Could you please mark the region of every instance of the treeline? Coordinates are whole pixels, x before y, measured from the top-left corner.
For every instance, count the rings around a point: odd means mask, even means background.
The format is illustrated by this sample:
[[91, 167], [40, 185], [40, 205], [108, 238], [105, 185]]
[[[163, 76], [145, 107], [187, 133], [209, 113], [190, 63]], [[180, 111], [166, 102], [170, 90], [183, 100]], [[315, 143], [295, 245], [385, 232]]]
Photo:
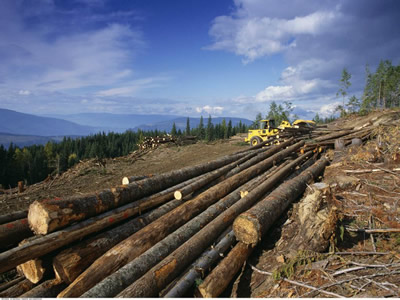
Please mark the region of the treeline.
[[239, 133], [243, 133], [247, 132], [249, 127], [245, 124], [240, 121], [237, 125], [233, 126], [230, 119], [227, 123], [224, 117], [221, 123], [217, 124], [213, 124], [211, 115], [208, 118], [207, 123], [205, 126], [203, 117], [201, 115], [200, 120], [198, 127], [191, 128], [190, 124], [190, 120], [188, 117], [186, 123], [186, 127], [184, 131], [179, 130], [178, 131], [174, 122], [171, 131], [171, 135], [177, 136], [184, 135], [188, 135], [197, 136], [199, 140], [211, 141], [221, 139], [227, 139]]
[[[11, 144], [8, 149], [0, 144], [0, 183], [3, 188], [15, 187], [18, 181], [26, 181], [27, 184], [32, 184], [43, 180], [50, 175], [60, 174], [77, 163], [79, 160], [91, 158], [112, 158], [127, 155], [131, 152], [138, 149], [138, 146], [146, 136], [160, 136], [166, 134], [166, 132], [157, 130], [149, 131], [143, 131], [139, 130], [135, 132], [129, 130], [124, 133], [100, 133], [75, 139], [66, 136], [62, 141], [58, 143], [50, 141], [44, 145], [35, 145], [21, 148]], [[221, 124], [213, 125], [209, 116], [207, 126], [203, 125], [203, 118], [201, 118], [199, 126], [191, 129], [189, 117], [185, 132], [176, 129], [175, 123], [170, 134], [177, 135], [195, 135], [201, 140], [211, 141], [217, 139], [227, 138], [240, 132], [246, 132], [248, 127], [240, 122], [237, 126], [232, 126], [231, 120], [227, 123], [224, 119]]]
[[343, 99], [343, 104], [337, 107], [337, 111], [343, 116], [349, 113], [356, 113], [365, 114], [374, 109], [379, 108], [391, 108], [400, 107], [400, 65], [394, 66], [390, 60], [381, 60], [375, 72], [371, 72], [369, 67], [367, 64], [365, 70], [366, 81], [363, 93], [360, 99], [353, 95], [349, 98], [348, 90], [351, 85], [351, 75], [346, 68], [343, 69], [340, 81], [340, 87], [337, 96], [341, 96]]
[[[342, 100], [342, 104], [337, 106], [333, 115], [323, 118], [317, 113], [313, 119], [317, 123], [329, 123], [336, 119], [337, 113], [342, 117], [352, 113], [357, 113], [364, 115], [374, 109], [381, 108], [391, 108], [400, 107], [400, 65], [394, 66], [390, 60], [381, 60], [375, 72], [371, 72], [367, 64], [365, 68], [365, 86], [361, 97], [357, 98], [355, 95], [349, 96], [348, 91], [351, 85], [351, 80], [352, 76], [345, 67], [343, 70], [339, 82], [339, 89], [336, 96]], [[268, 113], [266, 114], [265, 119], [274, 119], [277, 126], [284, 120], [289, 121], [289, 116], [294, 120], [298, 118], [297, 116], [292, 114], [293, 108], [292, 104], [288, 101], [278, 105], [273, 100], [270, 104]], [[263, 119], [262, 114], [258, 113], [252, 127], [258, 129], [259, 120]]]

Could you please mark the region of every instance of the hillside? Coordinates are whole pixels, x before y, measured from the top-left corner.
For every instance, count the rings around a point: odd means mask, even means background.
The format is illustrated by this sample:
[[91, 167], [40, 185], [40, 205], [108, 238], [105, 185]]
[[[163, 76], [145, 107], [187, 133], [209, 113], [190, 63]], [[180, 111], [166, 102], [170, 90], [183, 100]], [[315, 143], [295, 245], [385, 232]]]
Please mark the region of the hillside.
[[43, 117], [14, 111], [5, 109], [0, 109], [0, 132], [9, 134], [22, 135], [49, 136], [79, 135], [87, 135], [91, 133], [95, 133], [97, 129], [87, 126], [79, 125], [75, 123], [55, 118]]
[[[62, 141], [62, 140], [64, 136], [46, 136], [24, 135], [20, 135], [5, 133], [1, 133], [0, 131], [0, 145], [2, 145], [7, 149], [11, 143], [12, 143], [17, 146], [22, 148], [22, 147], [34, 145], [40, 145], [45, 144], [50, 141], [58, 142]], [[68, 136], [74, 138], [79, 136]]]
[[143, 124], [156, 123], [171, 120], [180, 117], [175, 115], [161, 115], [151, 114], [147, 115], [135, 114], [122, 114], [100, 113], [79, 113], [81, 114], [57, 115], [52, 116], [54, 117], [76, 123], [82, 125], [90, 126], [98, 128], [101, 130], [107, 131], [122, 132], [126, 130]]
[[[283, 298], [298, 297], [398, 297], [400, 293], [400, 224], [398, 200], [400, 193], [400, 111], [375, 111], [367, 116], [351, 115], [316, 129], [328, 136], [333, 134], [351, 143], [347, 147], [334, 149], [330, 138], [319, 144], [317, 135], [307, 140], [304, 149], [313, 149], [311, 153], [291, 152], [280, 163], [274, 160], [273, 166], [254, 185], [240, 191], [240, 199], [245, 199], [261, 185], [282, 171], [285, 167], [304, 156], [309, 160], [292, 169], [285, 179], [276, 182], [262, 197], [267, 197], [271, 193], [270, 201], [296, 191], [288, 182], [301, 179], [299, 173], [321, 161], [318, 155], [329, 160], [329, 164], [315, 180], [304, 185], [305, 190], [286, 208], [272, 206], [273, 212], [282, 211], [281, 215], [269, 214], [275, 220], [254, 248], [232, 240], [232, 245], [217, 253], [219, 263], [207, 268], [196, 269], [199, 279], [195, 281], [196, 286], [208, 284], [207, 279], [214, 276], [215, 287], [225, 285], [221, 297], [276, 297]], [[61, 175], [27, 187], [25, 191], [19, 194], [16, 189], [4, 191], [0, 198], [0, 207], [4, 213], [24, 209], [35, 200], [54, 199], [45, 201], [62, 201], [73, 195], [79, 197], [87, 193], [95, 193], [100, 200], [100, 191], [119, 185], [123, 176], [155, 175], [214, 160], [225, 155], [248, 149], [243, 143], [244, 133], [228, 140], [209, 143], [199, 142], [188, 146], [165, 145], [145, 151], [137, 151], [125, 157], [101, 160], [95, 159], [83, 161]], [[170, 272], [180, 263], [173, 262], [169, 264], [159, 264], [134, 282], [136, 287], [152, 274], [159, 276]], [[163, 217], [162, 221], [181, 222], [170, 233], [185, 226], [186, 216], [169, 214], [171, 218]], [[219, 238], [206, 245], [201, 245], [209, 255], [221, 243]], [[188, 248], [187, 252], [179, 251], [194, 260], [202, 250]], [[195, 199], [192, 194], [187, 194], [188, 201], [182, 201], [177, 207], [189, 207]], [[211, 191], [215, 193], [220, 189], [213, 189], [218, 179], [205, 186], [200, 192]], [[192, 286], [183, 296], [192, 298], [199, 291]], [[152, 236], [150, 223], [141, 237]], [[354, 137], [361, 137], [363, 145], [351, 144]], [[157, 249], [164, 249], [170, 246], [164, 238]], [[152, 296], [164, 296], [170, 286], [157, 292]], [[141, 212], [140, 223], [149, 216]], [[231, 218], [224, 212], [222, 223]], [[180, 242], [177, 248], [189, 244]], [[142, 248], [141, 239], [135, 243]], [[92, 276], [99, 276], [100, 272], [93, 272]], [[143, 189], [144, 181], [137, 185]], [[225, 237], [226, 231], [217, 236]], [[126, 252], [114, 252], [121, 256]], [[216, 274], [216, 266], [222, 266]], [[165, 258], [169, 254], [163, 254], [161, 260]], [[139, 294], [142, 290], [132, 289]], [[160, 286], [165, 286], [165, 282], [161, 281]], [[110, 223], [115, 220], [107, 217]], [[181, 256], [175, 255], [178, 262]]]

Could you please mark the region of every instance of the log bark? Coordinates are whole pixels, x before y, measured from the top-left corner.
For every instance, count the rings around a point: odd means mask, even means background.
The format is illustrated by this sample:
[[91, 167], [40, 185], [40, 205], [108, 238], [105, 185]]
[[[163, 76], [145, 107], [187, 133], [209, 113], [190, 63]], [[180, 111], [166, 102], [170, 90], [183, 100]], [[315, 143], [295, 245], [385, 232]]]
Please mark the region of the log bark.
[[128, 185], [130, 183], [144, 179], [149, 178], [154, 176], [156, 176], [151, 174], [149, 175], [140, 175], [125, 177], [123, 177], [122, 181], [122, 185]]
[[212, 271], [198, 287], [197, 290], [197, 294], [204, 298], [215, 298], [222, 294], [234, 277], [242, 267], [250, 255], [253, 249], [250, 245], [242, 244], [244, 243], [239, 242], [217, 266]]
[[[211, 220], [240, 199], [239, 193], [240, 187], [235, 190], [199, 215], [184, 225], [141, 255], [117, 271], [106, 278], [81, 296], [90, 298], [94, 297], [98, 298], [111, 297], [115, 296], [135, 280], [144, 274], [161, 260], [185, 242]], [[260, 179], [262, 175], [249, 181], [245, 186], [249, 185], [254, 185], [256, 181]]]
[[334, 139], [356, 132], [352, 130], [341, 130], [343, 131], [336, 132], [329, 134], [324, 135], [313, 139], [318, 142], [327, 140]]
[[239, 159], [248, 154], [246, 153], [240, 153], [223, 157], [214, 161], [194, 166], [172, 171], [125, 185], [121, 186], [94, 194], [89, 194], [81, 196], [75, 196], [67, 198], [46, 200], [41, 202], [37, 201], [31, 204], [28, 214], [28, 221], [33, 231], [37, 234], [47, 234], [77, 221], [83, 220], [114, 208], [131, 202], [138, 199], [160, 191], [189, 179], [214, 170]]
[[125, 220], [130, 217], [136, 215], [147, 208], [161, 204], [173, 198], [173, 193], [176, 187], [173, 187], [162, 192], [107, 212], [100, 215], [78, 223], [56, 232], [43, 236], [38, 236], [30, 242], [4, 252], [0, 254], [0, 273], [7, 271], [27, 261], [44, 255], [71, 243], [80, 239], [88, 235], [99, 231]]
[[268, 148], [268, 150], [264, 152], [259, 153], [258, 155], [243, 163], [227, 173], [224, 178], [226, 178], [230, 177], [251, 166], [271, 156], [279, 151], [279, 150], [292, 144], [294, 140], [293, 138], [292, 138], [280, 144], [280, 147], [274, 147]]
[[303, 193], [308, 183], [322, 173], [328, 162], [325, 158], [322, 158], [313, 165], [305, 170], [298, 176], [282, 184], [256, 205], [235, 219], [233, 227], [236, 236], [238, 240], [246, 244], [250, 244], [255, 245], [260, 241], [262, 236], [293, 201]]
[[174, 286], [163, 296], [166, 298], [173, 298], [184, 297], [186, 292], [193, 286], [196, 280], [202, 278], [202, 273], [210, 268], [221, 258], [221, 254], [225, 253], [236, 241], [233, 231], [230, 231], [224, 238], [213, 247], [204, 253], [202, 255], [191, 267], [189, 271], [184, 274], [180, 280], [176, 282]]
[[[199, 180], [197, 180], [190, 184], [185, 186], [182, 188], [175, 191], [174, 194], [175, 199], [181, 200], [184, 197], [200, 189], [216, 179], [231, 171], [232, 169], [245, 162], [248, 162], [252, 157], [256, 156], [257, 152], [252, 152], [241, 158], [233, 163], [203, 175]], [[234, 175], [232, 174], [229, 176], [225, 175], [225, 179]], [[239, 169], [243, 170], [244, 168]]]
[[1, 215], [0, 218], [0, 225], [3, 224], [11, 222], [17, 220], [21, 219], [25, 219], [27, 217], [28, 211], [26, 210], [22, 210], [24, 211], [18, 211], [4, 215]]
[[60, 278], [65, 282], [69, 284], [72, 282], [98, 258], [114, 246], [134, 233], [168, 212], [182, 204], [181, 201], [174, 200], [141, 216], [127, 222], [110, 230], [83, 241], [61, 252], [54, 257], [53, 262], [54, 271], [56, 272], [56, 276]]
[[33, 288], [34, 284], [29, 281], [28, 279], [24, 279], [13, 286], [1, 292], [0, 295], [1, 298], [14, 298], [18, 297], [22, 294], [28, 291]]
[[[177, 276], [217, 238], [219, 234], [228, 227], [239, 214], [249, 208], [261, 198], [266, 192], [272, 188], [281, 180], [290, 173], [293, 168], [307, 157], [303, 155], [272, 176], [253, 190], [245, 197], [241, 199], [217, 217], [195, 235], [149, 271], [144, 275], [133, 283], [119, 294], [118, 297], [152, 297], [157, 296], [159, 292]], [[302, 147], [303, 141], [292, 146]], [[278, 155], [285, 151], [285, 150], [275, 154]]]
[[63, 290], [67, 285], [63, 282], [58, 280], [59, 279], [50, 279], [52, 280], [48, 280], [33, 288], [29, 291], [19, 296], [21, 298], [55, 298], [59, 292]]
[[4, 291], [5, 290], [6, 290], [12, 286], [13, 286], [18, 283], [24, 280], [24, 277], [22, 276], [20, 276], [10, 281], [2, 283], [1, 285], [0, 283], [0, 292]]
[[33, 235], [33, 234], [29, 227], [28, 222], [26, 218], [20, 219], [4, 224], [0, 225], [0, 249], [4, 250], [16, 245], [24, 239], [28, 237]]
[[[302, 146], [305, 142], [300, 142], [279, 152], [273, 156], [237, 174], [214, 186], [201, 194], [194, 199], [183, 204], [177, 208], [131, 236], [111, 249], [105, 254], [97, 260], [83, 273], [64, 291], [59, 295], [62, 297], [75, 297], [81, 295], [100, 281], [131, 261], [181, 226], [192, 218], [223, 197], [244, 183], [260, 174], [272, 166], [274, 162], [280, 161], [285, 157]], [[282, 148], [281, 144], [274, 147]]]

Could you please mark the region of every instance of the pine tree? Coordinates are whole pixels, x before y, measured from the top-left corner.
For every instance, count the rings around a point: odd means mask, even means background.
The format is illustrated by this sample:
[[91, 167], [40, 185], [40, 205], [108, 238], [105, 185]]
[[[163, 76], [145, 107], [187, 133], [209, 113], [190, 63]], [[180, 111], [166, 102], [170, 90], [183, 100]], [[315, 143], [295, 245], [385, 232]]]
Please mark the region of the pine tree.
[[347, 91], [348, 89], [351, 85], [350, 81], [351, 77], [351, 74], [346, 70], [348, 69], [344, 68], [343, 67], [342, 74], [340, 81], [340, 87], [337, 93], [336, 94], [337, 98], [338, 96], [342, 96], [343, 100], [343, 104], [340, 108], [338, 105], [337, 111], [338, 109], [341, 113], [341, 117], [345, 115], [345, 98], [347, 95]]
[[190, 134], [190, 121], [188, 116], [186, 123], [186, 126], [185, 135], [189, 136]]
[[175, 122], [173, 122], [172, 129], [171, 130], [171, 134], [172, 136], [176, 136], [177, 135], [177, 131]]

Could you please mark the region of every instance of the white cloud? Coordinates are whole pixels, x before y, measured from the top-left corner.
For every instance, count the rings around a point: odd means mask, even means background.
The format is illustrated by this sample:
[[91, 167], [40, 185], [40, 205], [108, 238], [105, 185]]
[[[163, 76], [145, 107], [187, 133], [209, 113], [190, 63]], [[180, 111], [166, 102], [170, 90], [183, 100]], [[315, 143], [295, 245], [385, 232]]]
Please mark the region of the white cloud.
[[318, 113], [320, 117], [329, 117], [335, 114], [336, 112], [336, 107], [342, 103], [340, 102], [334, 102], [332, 103], [326, 104], [321, 106]]
[[31, 94], [32, 93], [28, 90], [20, 90], [19, 89], [18, 94], [21, 95], [27, 96]]
[[123, 86], [98, 91], [96, 94], [101, 97], [106, 96], [133, 96], [140, 90], [154, 88], [158, 88], [164, 86], [165, 82], [171, 79], [170, 77], [163, 77], [159, 77], [143, 78], [141, 79], [123, 83]]
[[201, 114], [202, 113], [206, 113], [212, 115], [219, 115], [223, 112], [224, 108], [220, 106], [214, 106], [206, 105], [202, 107], [196, 107], [196, 112]]
[[225, 50], [245, 57], [244, 62], [246, 63], [251, 62], [261, 57], [285, 51], [296, 46], [296, 35], [316, 35], [324, 33], [336, 16], [334, 12], [318, 11], [305, 16], [298, 16], [290, 19], [263, 17], [251, 17], [239, 18], [235, 16], [222, 16], [215, 18], [212, 26], [209, 32], [214, 39], [214, 43], [205, 48], [211, 50]]

